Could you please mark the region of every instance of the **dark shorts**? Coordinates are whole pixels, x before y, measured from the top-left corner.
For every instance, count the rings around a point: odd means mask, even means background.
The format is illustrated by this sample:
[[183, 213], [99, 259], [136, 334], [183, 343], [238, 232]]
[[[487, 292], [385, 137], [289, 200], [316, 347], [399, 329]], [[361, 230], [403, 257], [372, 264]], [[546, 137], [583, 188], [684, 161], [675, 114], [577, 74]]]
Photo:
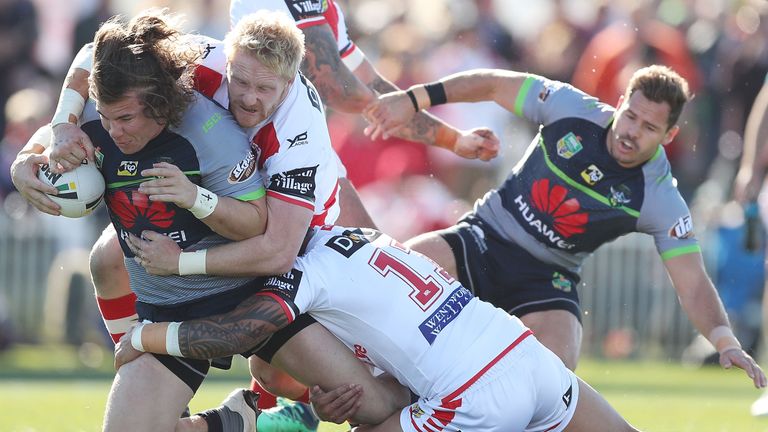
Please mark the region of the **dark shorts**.
[[[243, 301], [261, 289], [263, 281], [258, 278], [246, 284], [226, 292], [184, 303], [168, 306], [157, 306], [138, 301], [136, 303], [137, 314], [141, 320], [147, 320], [154, 322], [182, 321], [201, 318], [231, 311]], [[203, 360], [175, 357], [167, 355], [152, 354], [165, 366], [195, 392], [202, 383], [211, 366], [223, 369], [229, 369], [232, 357], [209, 360]], [[254, 350], [253, 349], [241, 354], [245, 357], [250, 356]]]
[[279, 330], [273, 334], [261, 345], [252, 352], [267, 363], [271, 363], [272, 359], [277, 351], [289, 340], [305, 328], [317, 321], [308, 314], [301, 314], [291, 323], [287, 326]]
[[561, 267], [542, 262], [517, 244], [501, 239], [497, 233], [481, 220], [470, 215], [460, 220], [456, 225], [437, 232], [447, 242], [453, 250], [460, 282], [478, 297], [519, 317], [532, 312], [551, 310], [566, 310], [572, 313], [581, 321], [581, 311], [577, 289], [581, 277]]

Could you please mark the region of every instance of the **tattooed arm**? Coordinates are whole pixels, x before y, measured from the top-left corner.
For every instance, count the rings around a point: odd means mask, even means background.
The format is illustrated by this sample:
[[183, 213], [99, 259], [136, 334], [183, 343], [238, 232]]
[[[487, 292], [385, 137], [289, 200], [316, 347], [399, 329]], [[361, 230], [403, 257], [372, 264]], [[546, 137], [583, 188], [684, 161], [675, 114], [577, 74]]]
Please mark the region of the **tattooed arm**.
[[[473, 159], [490, 160], [498, 155], [499, 139], [489, 128], [478, 128], [467, 131], [460, 130], [447, 123], [424, 110], [420, 110], [413, 115], [408, 123], [393, 132], [393, 135], [406, 140], [413, 141], [444, 148], [464, 158]], [[370, 88], [378, 94], [385, 94], [398, 91], [398, 87], [381, 75], [366, 58], [355, 70], [354, 74]], [[366, 128], [366, 134], [371, 135], [372, 128]], [[375, 134], [371, 138], [378, 138]], [[404, 109], [413, 109], [410, 106]]]
[[[184, 321], [177, 325], [168, 322], [141, 324], [136, 326], [123, 336], [115, 348], [115, 364], [116, 368], [138, 357], [142, 352], [136, 350], [136, 340], [132, 345], [132, 339], [139, 339], [144, 352], [164, 354], [180, 355], [187, 358], [208, 359], [228, 356], [245, 352], [255, 347], [271, 334], [290, 323], [281, 304], [271, 296], [255, 293], [230, 312], [199, 319]], [[178, 348], [174, 348], [173, 344], [174, 339], [178, 344]], [[166, 345], [170, 335], [171, 345]], [[138, 331], [138, 337], [133, 335]], [[174, 353], [174, 349], [180, 352]]]
[[[306, 53], [301, 68], [304, 75], [308, 77], [318, 90], [324, 103], [335, 110], [351, 113], [362, 113], [365, 107], [374, 102], [377, 94], [383, 94], [398, 90], [397, 86], [382, 77], [366, 58], [353, 72], [349, 70], [340, 57], [336, 40], [329, 25], [323, 24], [302, 29], [305, 35]], [[498, 154], [499, 139], [488, 128], [479, 128], [468, 131], [459, 130], [425, 111], [419, 111], [409, 123], [398, 130], [395, 134], [399, 138], [445, 148], [462, 157], [489, 160]]]
[[376, 95], [349, 70], [340, 57], [336, 41], [329, 24], [323, 24], [302, 29], [305, 35], [306, 53], [301, 66], [302, 73], [315, 85], [324, 103], [336, 110], [351, 113], [360, 113], [370, 103], [375, 99]]

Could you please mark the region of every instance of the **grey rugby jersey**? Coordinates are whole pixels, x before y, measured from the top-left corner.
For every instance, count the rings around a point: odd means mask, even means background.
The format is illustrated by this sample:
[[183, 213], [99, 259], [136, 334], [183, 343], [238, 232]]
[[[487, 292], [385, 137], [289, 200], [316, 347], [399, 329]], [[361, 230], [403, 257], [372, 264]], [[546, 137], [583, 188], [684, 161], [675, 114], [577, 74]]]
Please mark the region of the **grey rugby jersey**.
[[614, 108], [564, 83], [547, 80], [541, 77], [529, 77], [524, 82], [515, 103], [515, 114], [539, 124], [541, 129], [509, 176], [498, 189], [492, 190], [475, 203], [474, 212], [505, 240], [519, 244], [540, 260], [578, 272], [584, 259], [598, 247], [630, 232], [642, 232], [653, 236], [657, 250], [664, 259], [700, 250], [694, 237], [690, 211], [678, 191], [665, 153], [661, 145], [651, 160], [635, 168], [622, 168], [608, 152], [605, 141], [613, 120]]
[[125, 242], [128, 233], [139, 236], [143, 230], [151, 230], [172, 237], [185, 252], [208, 248], [228, 241], [214, 232], [189, 212], [171, 203], [153, 202], [137, 190], [141, 182], [153, 179], [141, 176], [142, 170], [151, 168], [153, 163], [164, 161], [177, 165], [191, 181], [221, 196], [228, 196], [247, 201], [264, 196], [265, 192], [247, 136], [237, 125], [229, 112], [198, 93], [196, 99], [185, 113], [180, 127], [168, 127], [137, 153], [127, 155], [122, 153], [102, 126], [93, 101], [88, 101], [80, 124], [97, 148], [97, 164], [105, 178], [107, 189], [105, 197], [111, 219], [119, 236], [132, 289], [140, 301], [156, 305], [173, 305], [228, 291], [241, 286], [252, 279], [202, 275], [186, 276], [152, 276], [133, 260], [133, 255]]

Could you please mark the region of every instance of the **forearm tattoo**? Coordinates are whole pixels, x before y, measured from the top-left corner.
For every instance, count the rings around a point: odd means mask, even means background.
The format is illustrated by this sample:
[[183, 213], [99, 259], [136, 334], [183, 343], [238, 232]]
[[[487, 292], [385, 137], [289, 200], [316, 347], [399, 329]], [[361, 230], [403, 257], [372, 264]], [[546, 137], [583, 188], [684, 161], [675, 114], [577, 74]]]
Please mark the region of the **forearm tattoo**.
[[354, 95], [357, 85], [357, 79], [346, 67], [339, 56], [337, 44], [330, 29], [320, 26], [315, 26], [304, 29], [306, 50], [304, 59], [301, 66], [302, 73], [314, 84], [323, 99], [330, 99], [332, 95], [338, 93], [340, 97], [350, 97]]
[[268, 336], [289, 323], [288, 318], [281, 306], [277, 301], [270, 297], [262, 295], [254, 295], [241, 303], [237, 308], [230, 312], [196, 320], [184, 321], [179, 330], [179, 343], [181, 352], [184, 357], [199, 359], [209, 359], [227, 356], [245, 352], [256, 346]]
[[[395, 135], [400, 138], [411, 141], [419, 142], [430, 145], [436, 145], [436, 141], [437, 131], [441, 124], [440, 120], [428, 113], [422, 110], [414, 115], [409, 123], [399, 129]], [[399, 90], [395, 85], [378, 75], [369, 85], [369, 87], [381, 94]]]

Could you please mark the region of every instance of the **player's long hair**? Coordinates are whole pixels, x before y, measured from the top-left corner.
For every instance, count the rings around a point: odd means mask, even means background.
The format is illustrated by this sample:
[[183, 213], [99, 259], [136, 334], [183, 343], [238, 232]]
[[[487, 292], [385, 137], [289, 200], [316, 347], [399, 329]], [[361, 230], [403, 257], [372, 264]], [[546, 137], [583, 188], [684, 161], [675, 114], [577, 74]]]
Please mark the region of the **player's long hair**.
[[236, 50], [247, 52], [267, 68], [287, 81], [293, 79], [298, 71], [305, 52], [304, 34], [288, 16], [282, 12], [262, 10], [243, 17], [226, 36], [224, 41], [226, 57], [230, 60]]
[[90, 93], [95, 100], [105, 104], [114, 103], [122, 99], [131, 91], [136, 91], [140, 101], [144, 106], [144, 114], [162, 124], [178, 126], [189, 104], [194, 100], [193, 83], [194, 64], [201, 53], [186, 48], [179, 42], [180, 31], [173, 24], [174, 19], [164, 10], [148, 10], [126, 23], [119, 17], [114, 17], [103, 24], [95, 34], [93, 67], [90, 79]]
[[635, 91], [640, 90], [645, 97], [653, 102], [659, 103], [666, 102], [670, 108], [670, 112], [668, 118], [668, 129], [674, 126], [677, 122], [685, 104], [690, 98], [688, 82], [676, 72], [669, 67], [658, 65], [654, 65], [642, 68], [635, 72], [631, 78], [625, 94], [625, 101], [628, 101], [630, 97]]

